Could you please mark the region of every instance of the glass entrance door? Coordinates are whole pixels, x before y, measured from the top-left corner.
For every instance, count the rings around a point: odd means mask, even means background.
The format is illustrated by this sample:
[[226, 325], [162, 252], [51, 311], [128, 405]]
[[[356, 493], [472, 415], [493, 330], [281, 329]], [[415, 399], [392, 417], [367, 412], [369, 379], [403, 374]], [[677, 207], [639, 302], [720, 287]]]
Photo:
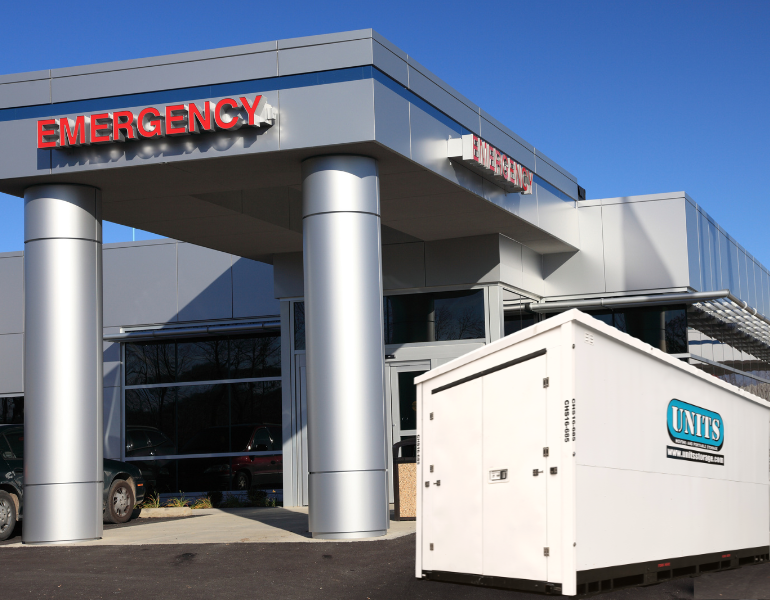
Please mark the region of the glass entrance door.
[[[417, 432], [416, 415], [417, 403], [416, 390], [414, 382], [415, 378], [429, 370], [432, 366], [429, 360], [388, 364], [389, 376], [390, 408], [390, 435], [388, 451], [388, 461], [390, 477], [390, 501], [393, 502], [392, 477], [393, 470], [392, 459], [392, 447], [394, 443], [416, 436]], [[413, 455], [414, 448], [407, 448], [402, 452], [402, 456]]]

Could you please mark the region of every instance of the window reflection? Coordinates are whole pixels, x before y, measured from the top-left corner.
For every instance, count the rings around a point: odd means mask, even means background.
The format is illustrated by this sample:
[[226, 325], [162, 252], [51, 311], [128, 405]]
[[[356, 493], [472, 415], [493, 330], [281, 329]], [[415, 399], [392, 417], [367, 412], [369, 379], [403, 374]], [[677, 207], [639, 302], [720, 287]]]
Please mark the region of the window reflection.
[[384, 297], [385, 344], [425, 342], [485, 338], [484, 300], [483, 289], [448, 292], [441, 292], [388, 296]]
[[24, 396], [18, 396], [16, 397], [12, 397], [0, 398], [0, 424], [22, 424], [24, 415]]
[[150, 427], [159, 431], [172, 441], [176, 440], [175, 408], [176, 388], [170, 387], [162, 387], [158, 388], [149, 388], [129, 389], [125, 390], [125, 413], [127, 430], [133, 427]]
[[156, 342], [137, 342], [135, 343], [125, 344], [125, 379], [126, 385], [140, 385], [166, 383], [170, 383], [175, 380], [176, 372], [176, 355], [174, 343]]
[[280, 334], [271, 332], [257, 335], [246, 335], [227, 337], [186, 338], [173, 342], [138, 342], [125, 344], [125, 383], [129, 386], [182, 382], [211, 381], [230, 379], [273, 377], [280, 376]]
[[607, 310], [597, 311], [586, 311], [592, 316], [650, 345], [670, 354], [686, 353], [688, 345], [687, 340], [687, 317], [686, 308], [679, 306], [672, 307], [626, 308], [611, 311]]
[[414, 381], [416, 377], [426, 372], [424, 371], [411, 371], [407, 372], [401, 371], [398, 375], [399, 411], [400, 419], [400, 427], [401, 431], [416, 430], [416, 389]]
[[[148, 488], [162, 493], [243, 490], [264, 486], [277, 489], [282, 487], [281, 386], [281, 356], [280, 333], [269, 333], [215, 337], [187, 338], [172, 341], [125, 344], [126, 368], [126, 385], [131, 387], [125, 390], [125, 456], [141, 468], [148, 482]], [[230, 383], [225, 380], [272, 378], [272, 380]], [[181, 455], [213, 455], [207, 458], [176, 459]], [[254, 451], [269, 453], [262, 456], [253, 456]], [[243, 452], [243, 456], [225, 456]]]
[[252, 378], [281, 376], [281, 356], [280, 337], [275, 335], [252, 337], [238, 337], [230, 340], [230, 352], [232, 368], [232, 378]]
[[177, 381], [181, 382], [190, 381], [210, 381], [230, 378], [229, 361], [229, 344], [227, 339], [217, 338], [198, 339], [185, 340], [177, 343]]
[[229, 418], [228, 385], [198, 385], [178, 388], [176, 412], [177, 418], [177, 440], [179, 444], [179, 454], [195, 454], [229, 452]]
[[536, 313], [528, 312], [524, 310], [517, 310], [513, 311], [506, 311], [504, 318], [504, 334], [506, 336], [519, 331], [534, 324], [538, 321], [538, 316]]
[[295, 350], [305, 350], [305, 319], [304, 302], [294, 302], [294, 346]]

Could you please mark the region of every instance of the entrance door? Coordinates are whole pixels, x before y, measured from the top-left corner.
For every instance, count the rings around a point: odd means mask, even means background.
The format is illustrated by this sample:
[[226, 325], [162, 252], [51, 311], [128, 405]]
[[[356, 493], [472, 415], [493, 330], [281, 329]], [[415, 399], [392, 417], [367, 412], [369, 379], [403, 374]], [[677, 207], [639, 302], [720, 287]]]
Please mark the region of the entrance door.
[[[392, 475], [393, 471], [392, 458], [392, 445], [407, 438], [416, 436], [416, 417], [417, 401], [414, 379], [432, 368], [429, 360], [388, 364], [390, 400], [390, 435], [388, 451], [388, 460], [390, 496], [390, 502], [393, 502], [393, 486]], [[414, 449], [408, 448], [402, 456], [413, 455]]]

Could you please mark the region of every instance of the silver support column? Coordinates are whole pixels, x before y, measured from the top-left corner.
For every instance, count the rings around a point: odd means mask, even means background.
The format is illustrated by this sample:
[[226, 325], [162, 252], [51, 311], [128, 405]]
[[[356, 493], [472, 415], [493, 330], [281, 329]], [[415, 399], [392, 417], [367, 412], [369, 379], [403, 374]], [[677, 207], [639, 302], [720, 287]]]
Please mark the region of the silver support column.
[[315, 538], [338, 539], [381, 536], [386, 533], [389, 523], [385, 444], [383, 304], [381, 258], [379, 185], [376, 160], [368, 157], [336, 155], [307, 159], [302, 165], [303, 187], [303, 230], [309, 467], [309, 528]]
[[95, 188], [77, 185], [54, 184], [31, 187], [25, 191], [25, 327], [24, 522], [22, 541], [26, 544], [62, 543], [102, 538], [103, 446], [102, 262], [101, 192]]

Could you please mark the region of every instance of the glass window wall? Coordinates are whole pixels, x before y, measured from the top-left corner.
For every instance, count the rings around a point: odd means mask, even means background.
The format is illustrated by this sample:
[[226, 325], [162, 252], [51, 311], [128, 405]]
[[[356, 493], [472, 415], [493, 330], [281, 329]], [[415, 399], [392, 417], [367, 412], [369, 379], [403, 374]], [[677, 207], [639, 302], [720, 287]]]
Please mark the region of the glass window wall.
[[24, 396], [16, 396], [14, 397], [8, 397], [0, 398], [0, 425], [5, 424], [22, 424], [24, 415]]
[[137, 463], [147, 476], [149, 488], [163, 493], [238, 490], [267, 486], [273, 489], [282, 487], [282, 474], [280, 333], [213, 338], [187, 338], [171, 341], [125, 344], [126, 369], [125, 410], [125, 459]]
[[[484, 289], [384, 296], [384, 334], [385, 344], [419, 343], [471, 339], [482, 339], [486, 337], [484, 299]], [[294, 350], [305, 350], [305, 324], [304, 303], [298, 301], [294, 306]]]

